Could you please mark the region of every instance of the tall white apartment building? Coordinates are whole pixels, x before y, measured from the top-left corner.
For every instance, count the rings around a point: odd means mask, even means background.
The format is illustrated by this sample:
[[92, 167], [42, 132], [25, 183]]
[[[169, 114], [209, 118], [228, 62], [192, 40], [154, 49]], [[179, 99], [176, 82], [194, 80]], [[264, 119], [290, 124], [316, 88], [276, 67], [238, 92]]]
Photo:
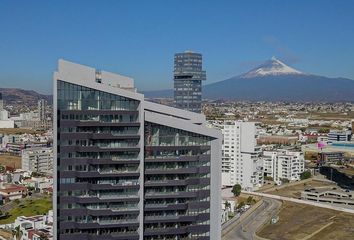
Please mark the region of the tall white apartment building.
[[0, 128], [14, 128], [14, 121], [9, 119], [9, 115], [8, 111], [3, 108], [4, 107], [4, 103], [2, 98], [2, 94], [0, 92]]
[[263, 151], [263, 164], [265, 177], [266, 176], [272, 177], [275, 182], [279, 184], [281, 183], [281, 179], [286, 179], [290, 181], [295, 181], [300, 180], [300, 175], [304, 170], [304, 163], [305, 165], [304, 157], [302, 152], [291, 151], [285, 150], [280, 150], [276, 151]]
[[263, 184], [263, 166], [260, 149], [257, 145], [257, 127], [255, 122], [225, 121], [223, 127], [222, 134], [223, 132], [223, 140], [222, 151], [223, 155], [222, 162], [222, 186], [232, 186], [239, 183], [243, 189], [251, 191], [258, 189]]
[[26, 149], [22, 150], [22, 158], [21, 156], [22, 164], [22, 169], [28, 171], [34, 172], [53, 173], [53, 149], [51, 148], [45, 148], [39, 147], [41, 148], [34, 148]]

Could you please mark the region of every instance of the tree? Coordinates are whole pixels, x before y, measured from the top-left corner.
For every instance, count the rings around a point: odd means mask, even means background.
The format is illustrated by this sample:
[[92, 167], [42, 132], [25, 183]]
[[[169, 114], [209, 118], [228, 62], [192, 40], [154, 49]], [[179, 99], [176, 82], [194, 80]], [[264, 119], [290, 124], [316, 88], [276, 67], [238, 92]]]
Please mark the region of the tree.
[[287, 183], [289, 183], [289, 179], [285, 178], [280, 178], [280, 182], [281, 180], [282, 184]]
[[237, 209], [241, 209], [244, 205], [245, 207], [245, 202], [243, 201], [239, 203], [237, 207]]
[[12, 234], [15, 238], [16, 236], [16, 239], [20, 239], [22, 234], [22, 231], [20, 229], [20, 225], [17, 226], [17, 227], [12, 230]]
[[300, 174], [300, 179], [303, 180], [310, 178], [311, 178], [311, 172], [309, 171], [305, 171]]
[[225, 201], [224, 206], [225, 204], [225, 209], [230, 209], [231, 207], [231, 203], [230, 203], [227, 201]]
[[330, 129], [328, 128], [322, 128], [318, 130], [318, 133], [329, 133], [330, 131]]
[[246, 201], [247, 204], [251, 204], [255, 202], [255, 201], [252, 196], [249, 196]]
[[273, 178], [270, 176], [266, 176], [265, 175], [264, 180], [269, 181], [273, 181]]
[[232, 189], [232, 193], [233, 193], [235, 197], [240, 195], [241, 193], [241, 185], [239, 184], [235, 184]]

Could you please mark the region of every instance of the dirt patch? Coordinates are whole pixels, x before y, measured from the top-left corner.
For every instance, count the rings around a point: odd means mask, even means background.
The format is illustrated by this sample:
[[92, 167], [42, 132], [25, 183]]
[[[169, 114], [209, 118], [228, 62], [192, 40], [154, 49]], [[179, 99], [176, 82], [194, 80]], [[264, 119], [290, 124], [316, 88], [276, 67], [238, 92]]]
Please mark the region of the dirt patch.
[[[336, 239], [341, 240], [352, 240], [354, 235], [354, 214], [351, 214], [333, 210], [289, 202], [284, 202], [279, 214], [279, 221], [275, 224], [268, 224], [257, 234], [261, 237], [273, 240], [299, 240], [311, 236], [308, 240], [314, 240], [318, 239], [325, 240], [332, 240]], [[319, 230], [320, 231], [312, 236], [310, 235]]]
[[19, 156], [10, 155], [6, 154], [0, 154], [0, 165], [4, 165], [10, 167], [17, 168], [15, 169], [21, 168], [22, 163], [21, 162], [21, 157]]
[[31, 134], [40, 134], [44, 132], [42, 131], [37, 131], [32, 129], [16, 128], [0, 128], [0, 134], [6, 134], [4, 135], [13, 134], [26, 134], [24, 133]]

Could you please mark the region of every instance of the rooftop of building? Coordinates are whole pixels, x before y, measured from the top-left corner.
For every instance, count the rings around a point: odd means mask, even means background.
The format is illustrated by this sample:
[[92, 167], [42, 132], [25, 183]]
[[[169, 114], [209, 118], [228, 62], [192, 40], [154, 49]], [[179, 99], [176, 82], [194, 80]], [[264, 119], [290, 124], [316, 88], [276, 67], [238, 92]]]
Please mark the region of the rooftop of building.
[[331, 153], [340, 152], [349, 153], [352, 155], [354, 155], [354, 142], [332, 142], [331, 144], [327, 144], [320, 148], [318, 147], [317, 143], [313, 144], [311, 144], [303, 145], [302, 148], [303, 151], [309, 151], [325, 153]]
[[312, 193], [317, 195], [321, 195], [326, 194], [326, 197], [333, 197], [335, 198], [340, 195], [345, 198], [348, 198], [353, 199], [353, 191], [349, 190], [344, 190], [339, 188], [333, 187], [322, 187], [320, 188], [308, 188], [303, 191], [303, 192], [308, 193]]
[[0, 192], [7, 193], [12, 192], [16, 192], [23, 191], [27, 190], [27, 188], [21, 185], [13, 184], [1, 183], [0, 186]]

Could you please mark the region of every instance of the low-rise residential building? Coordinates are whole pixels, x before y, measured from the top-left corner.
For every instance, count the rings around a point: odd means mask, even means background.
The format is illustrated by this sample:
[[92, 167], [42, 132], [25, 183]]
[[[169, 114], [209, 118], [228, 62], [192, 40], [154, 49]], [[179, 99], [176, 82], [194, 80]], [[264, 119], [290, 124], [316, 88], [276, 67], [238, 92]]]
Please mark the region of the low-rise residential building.
[[347, 156], [350, 157], [354, 157], [354, 142], [331, 142], [333, 143], [326, 144], [323, 146], [319, 147], [318, 144], [310, 144], [304, 145], [300, 148], [302, 148], [302, 152], [307, 153], [317, 154], [320, 153], [342, 153]]
[[265, 176], [270, 177], [278, 184], [280, 184], [282, 179], [286, 179], [290, 181], [295, 181], [300, 180], [300, 174], [304, 171], [304, 167], [305, 163], [303, 154], [300, 152], [284, 150], [280, 150], [276, 151], [263, 151], [263, 162], [264, 172]]
[[34, 148], [26, 149], [22, 150], [22, 158], [21, 156], [22, 164], [22, 169], [27, 171], [34, 172], [52, 173], [53, 171], [53, 148], [41, 147], [39, 148]]
[[0, 194], [4, 200], [5, 201], [11, 201], [13, 200], [22, 198], [23, 196], [27, 194], [27, 188], [23, 186], [15, 184], [0, 184]]
[[263, 169], [262, 159], [260, 156], [261, 151], [259, 146], [257, 146], [257, 127], [255, 122], [225, 121], [222, 132], [223, 134], [223, 141], [222, 150], [223, 154], [222, 159], [222, 186], [232, 186], [239, 183], [243, 189], [251, 191], [258, 189], [263, 183]]
[[[4, 107], [0, 106], [0, 128], [14, 128], [15, 124], [14, 126], [14, 121], [10, 119], [9, 118], [9, 114], [7, 110], [3, 109], [3, 108]], [[0, 105], [2, 105], [1, 103]], [[2, 103], [2, 100], [1, 101]]]
[[277, 144], [290, 145], [294, 145], [299, 139], [299, 137], [298, 136], [290, 135], [291, 136], [285, 135], [263, 135], [258, 138], [257, 141], [258, 144]]
[[328, 134], [328, 141], [329, 143], [336, 142], [346, 142], [351, 141], [351, 137], [352, 133], [351, 131], [330, 131]]
[[42, 193], [48, 193], [48, 190], [53, 188], [53, 178], [51, 177], [30, 177], [32, 178], [25, 179], [21, 182], [24, 186], [33, 188], [41, 192]]
[[322, 165], [325, 164], [336, 164], [344, 161], [345, 157], [345, 156], [344, 152], [319, 152], [318, 155], [317, 162]]
[[10, 143], [6, 144], [6, 150], [8, 153], [16, 155], [21, 156], [23, 150], [25, 149], [43, 147], [47, 147], [48, 145], [48, 143], [46, 142], [32, 142], [28, 143]]
[[47, 215], [40, 215], [27, 217], [25, 216], [21, 216], [17, 217], [13, 225], [14, 230], [18, 227], [22, 234], [21, 240], [38, 240], [43, 239], [52, 240], [53, 238], [53, 212], [54, 211], [50, 210]]

